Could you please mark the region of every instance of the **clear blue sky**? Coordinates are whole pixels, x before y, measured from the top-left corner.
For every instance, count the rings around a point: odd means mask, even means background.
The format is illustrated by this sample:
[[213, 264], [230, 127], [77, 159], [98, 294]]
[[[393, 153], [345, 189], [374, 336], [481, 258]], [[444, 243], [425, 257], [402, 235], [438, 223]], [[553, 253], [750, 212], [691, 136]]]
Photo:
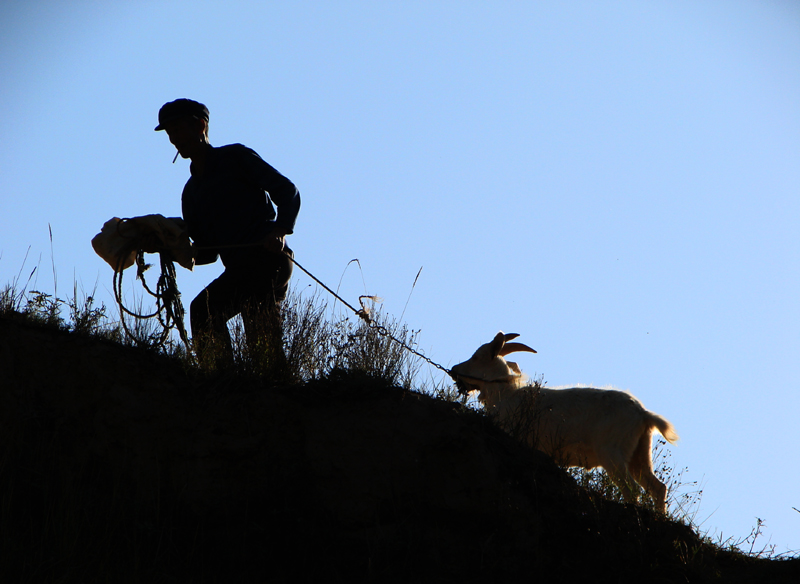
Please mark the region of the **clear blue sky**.
[[[156, 213], [178, 215], [188, 161], [171, 162], [175, 151], [162, 133], [153, 132], [161, 104], [181, 96], [208, 104], [212, 144], [245, 143], [298, 185], [304, 202], [291, 243], [299, 261], [325, 282], [337, 285], [352, 303], [366, 289], [350, 259], [359, 258], [367, 293], [383, 296], [387, 313], [401, 314], [419, 268], [424, 267], [404, 316], [431, 358], [448, 366], [463, 360], [499, 330], [517, 333], [540, 353], [518, 358], [523, 369], [555, 386], [578, 383], [625, 388], [674, 423], [683, 440], [671, 449], [674, 463], [705, 488], [698, 519], [710, 534], [743, 538], [761, 517], [777, 551], [800, 550], [800, 466], [796, 427], [800, 410], [800, 264], [798, 238], [800, 178], [800, 4], [791, 1], [537, 2], [54, 2], [10, 0], [0, 6], [0, 284], [16, 277], [31, 246], [23, 277], [39, 262], [38, 289], [53, 291], [48, 224], [52, 227], [59, 296], [69, 294], [74, 281], [111, 306], [111, 269], [94, 254], [89, 241], [108, 218]], [[186, 303], [220, 272], [219, 265], [178, 273]], [[304, 289], [310, 280], [298, 274], [295, 284]]]

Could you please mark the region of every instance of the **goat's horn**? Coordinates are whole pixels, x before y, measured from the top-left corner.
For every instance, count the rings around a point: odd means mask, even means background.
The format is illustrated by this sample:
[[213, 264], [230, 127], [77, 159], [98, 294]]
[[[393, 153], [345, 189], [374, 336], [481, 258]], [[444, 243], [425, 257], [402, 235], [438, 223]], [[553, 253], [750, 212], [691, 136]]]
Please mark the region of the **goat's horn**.
[[516, 342], [506, 343], [503, 347], [499, 353], [500, 356], [504, 356], [514, 352], [526, 352], [537, 353], [537, 351], [531, 348], [524, 344]]
[[504, 342], [508, 342], [520, 336], [519, 334], [515, 333], [507, 333], [505, 334], [504, 335]]

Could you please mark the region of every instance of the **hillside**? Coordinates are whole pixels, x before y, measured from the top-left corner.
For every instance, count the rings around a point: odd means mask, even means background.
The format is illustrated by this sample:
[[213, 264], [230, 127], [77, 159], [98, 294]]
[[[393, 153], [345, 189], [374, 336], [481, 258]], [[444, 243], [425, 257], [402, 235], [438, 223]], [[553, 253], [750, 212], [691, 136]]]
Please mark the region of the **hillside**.
[[664, 519], [638, 507], [608, 502], [582, 489], [547, 457], [519, 446], [475, 412], [456, 404], [393, 387], [363, 374], [342, 372], [304, 385], [271, 387], [227, 374], [201, 375], [164, 356], [3, 316], [0, 325], [0, 576], [6, 582], [529, 582], [556, 578], [561, 582], [800, 582], [800, 561], [767, 561], [725, 552], [703, 542], [690, 528]]

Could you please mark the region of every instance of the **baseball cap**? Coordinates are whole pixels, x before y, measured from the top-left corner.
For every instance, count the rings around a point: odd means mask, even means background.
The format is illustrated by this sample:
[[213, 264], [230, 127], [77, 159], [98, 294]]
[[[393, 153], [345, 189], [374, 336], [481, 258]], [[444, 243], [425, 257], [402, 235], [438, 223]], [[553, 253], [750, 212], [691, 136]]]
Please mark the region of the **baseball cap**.
[[209, 120], [209, 110], [205, 105], [196, 101], [184, 98], [180, 98], [165, 104], [159, 110], [158, 118], [159, 124], [155, 127], [155, 131], [164, 130], [164, 125], [172, 121], [186, 116], [190, 116], [199, 119]]

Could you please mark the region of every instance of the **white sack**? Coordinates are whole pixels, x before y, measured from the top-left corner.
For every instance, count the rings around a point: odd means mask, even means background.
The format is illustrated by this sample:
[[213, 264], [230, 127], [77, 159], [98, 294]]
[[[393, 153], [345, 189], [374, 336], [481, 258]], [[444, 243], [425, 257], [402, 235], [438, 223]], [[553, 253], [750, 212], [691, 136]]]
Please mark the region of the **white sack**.
[[[138, 249], [143, 249], [148, 252], [165, 251], [184, 268], [192, 270], [194, 266], [194, 253], [184, 222], [181, 218], [167, 218], [159, 214], [153, 214], [123, 220], [115, 217], [105, 223], [100, 233], [92, 239], [92, 245], [96, 253], [102, 258], [116, 271], [125, 269], [134, 264]], [[153, 244], [160, 249], [152, 249]]]

